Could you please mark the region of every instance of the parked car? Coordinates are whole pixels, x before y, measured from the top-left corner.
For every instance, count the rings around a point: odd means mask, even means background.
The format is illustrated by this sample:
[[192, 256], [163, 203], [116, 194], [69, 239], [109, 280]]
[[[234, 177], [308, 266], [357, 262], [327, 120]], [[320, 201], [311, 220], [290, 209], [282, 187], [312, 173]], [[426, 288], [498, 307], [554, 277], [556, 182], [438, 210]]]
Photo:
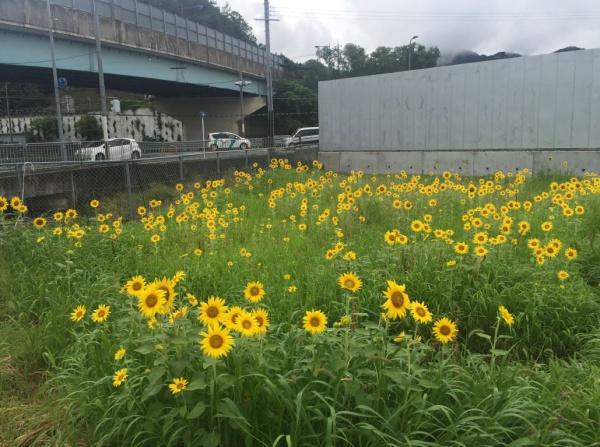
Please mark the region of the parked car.
[[99, 144], [95, 143], [88, 147], [84, 147], [76, 151], [75, 154], [76, 158], [80, 160], [94, 160], [98, 161], [108, 159], [113, 160], [136, 159], [141, 158], [142, 150], [134, 139], [126, 138], [113, 138], [108, 140], [109, 151], [107, 156], [104, 143]]
[[251, 142], [247, 139], [241, 137], [235, 134], [226, 132], [220, 132], [216, 133], [209, 133], [209, 137], [208, 146], [211, 150], [230, 149], [240, 149], [244, 150], [251, 147]]
[[285, 141], [285, 147], [295, 147], [299, 146], [308, 145], [318, 144], [319, 140], [319, 127], [306, 127], [298, 129], [291, 137], [288, 137]]

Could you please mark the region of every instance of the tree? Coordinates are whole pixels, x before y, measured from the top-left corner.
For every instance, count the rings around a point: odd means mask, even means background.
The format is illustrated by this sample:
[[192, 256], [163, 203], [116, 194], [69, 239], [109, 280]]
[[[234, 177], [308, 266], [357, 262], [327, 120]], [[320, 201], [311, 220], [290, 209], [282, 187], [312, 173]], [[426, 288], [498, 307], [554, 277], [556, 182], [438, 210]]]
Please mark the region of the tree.
[[80, 135], [82, 139], [86, 141], [90, 141], [101, 140], [103, 137], [102, 129], [100, 125], [94, 116], [90, 115], [85, 115], [78, 120], [75, 125], [76, 132]]
[[31, 122], [30, 128], [26, 136], [28, 142], [56, 141], [58, 138], [58, 128], [55, 116], [45, 116], [43, 117], [34, 119]]

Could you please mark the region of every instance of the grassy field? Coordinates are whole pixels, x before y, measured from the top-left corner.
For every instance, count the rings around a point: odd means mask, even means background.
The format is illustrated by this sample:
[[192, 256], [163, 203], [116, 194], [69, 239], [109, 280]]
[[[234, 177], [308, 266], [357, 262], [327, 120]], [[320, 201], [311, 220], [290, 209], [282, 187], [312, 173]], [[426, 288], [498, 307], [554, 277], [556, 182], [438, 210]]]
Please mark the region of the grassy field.
[[88, 209], [28, 218], [18, 200], [0, 199], [0, 439], [0, 445], [187, 446], [538, 446], [600, 446], [600, 178], [503, 174], [474, 179], [447, 172], [440, 176], [338, 174], [324, 171], [318, 162], [304, 167], [274, 159], [269, 168], [238, 172], [223, 180], [174, 185], [138, 208], [139, 220], [127, 222], [111, 212], [110, 200], [92, 201]]

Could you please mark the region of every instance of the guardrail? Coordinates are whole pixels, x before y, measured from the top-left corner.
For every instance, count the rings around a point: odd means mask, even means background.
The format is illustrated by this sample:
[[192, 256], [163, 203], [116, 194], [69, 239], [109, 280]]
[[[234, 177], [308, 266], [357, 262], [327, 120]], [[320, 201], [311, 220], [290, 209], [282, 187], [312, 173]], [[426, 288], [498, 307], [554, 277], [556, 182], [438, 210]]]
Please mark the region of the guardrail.
[[233, 140], [206, 140], [162, 142], [133, 142], [127, 139], [109, 139], [109, 151], [104, 150], [104, 141], [27, 143], [23, 144], [0, 144], [0, 165], [30, 162], [32, 163], [82, 161], [118, 161], [142, 158], [152, 158], [165, 155], [192, 154], [205, 154], [217, 151], [229, 151], [237, 149], [248, 149], [285, 148], [285, 136], [276, 136], [273, 145], [267, 146], [268, 138], [256, 138], [250, 139], [250, 145]]

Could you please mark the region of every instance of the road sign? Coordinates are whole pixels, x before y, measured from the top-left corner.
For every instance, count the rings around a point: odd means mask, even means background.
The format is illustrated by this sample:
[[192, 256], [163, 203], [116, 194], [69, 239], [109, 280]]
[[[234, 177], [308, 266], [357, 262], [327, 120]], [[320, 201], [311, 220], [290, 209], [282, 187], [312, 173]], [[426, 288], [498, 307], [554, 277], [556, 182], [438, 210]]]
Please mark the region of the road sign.
[[203, 118], [207, 117], [207, 113], [205, 112], [200, 112], [199, 115], [202, 119]]
[[67, 78], [63, 77], [59, 77], [57, 80], [58, 86], [59, 88], [63, 89], [67, 88], [68, 85]]

